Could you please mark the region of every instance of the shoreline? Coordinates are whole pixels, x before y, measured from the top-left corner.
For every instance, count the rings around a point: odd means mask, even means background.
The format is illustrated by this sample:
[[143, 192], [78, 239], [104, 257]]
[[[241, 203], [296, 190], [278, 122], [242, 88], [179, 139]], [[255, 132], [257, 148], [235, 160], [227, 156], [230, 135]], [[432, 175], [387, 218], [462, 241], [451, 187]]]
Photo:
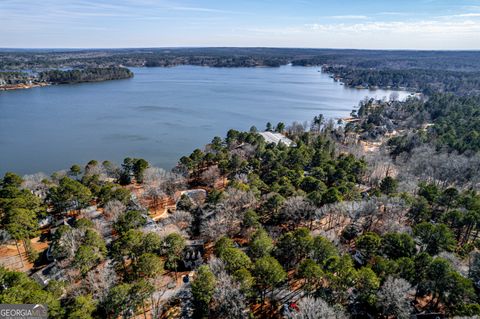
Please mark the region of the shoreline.
[[40, 72], [28, 76], [25, 69], [20, 72], [0, 72], [0, 91], [8, 91], [22, 89], [27, 89], [35, 87], [42, 87], [51, 85], [72, 84], [94, 82], [100, 82], [114, 80], [126, 79], [134, 77], [133, 73], [130, 69], [122, 67], [113, 67], [109, 68], [91, 68], [71, 70], [66, 71], [58, 69]]
[[49, 86], [52, 84], [41, 82], [40, 83], [24, 84], [20, 84], [8, 85], [0, 86], [0, 91], [11, 91], [16, 90], [29, 89], [39, 87], [44, 87]]

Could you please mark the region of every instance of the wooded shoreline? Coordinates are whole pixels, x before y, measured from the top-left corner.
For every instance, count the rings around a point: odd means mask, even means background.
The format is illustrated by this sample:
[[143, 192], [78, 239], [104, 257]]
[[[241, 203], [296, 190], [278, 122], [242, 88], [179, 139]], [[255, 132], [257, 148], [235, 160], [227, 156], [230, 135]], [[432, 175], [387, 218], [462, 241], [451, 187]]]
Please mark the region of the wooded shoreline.
[[130, 78], [134, 76], [133, 72], [126, 68], [120, 67], [112, 67], [108, 68], [95, 68], [67, 70], [55, 70], [43, 71], [32, 75], [22, 72], [0, 72], [0, 91], [6, 91], [20, 89], [27, 89], [37, 87], [41, 87], [60, 84], [70, 84], [116, 80]]

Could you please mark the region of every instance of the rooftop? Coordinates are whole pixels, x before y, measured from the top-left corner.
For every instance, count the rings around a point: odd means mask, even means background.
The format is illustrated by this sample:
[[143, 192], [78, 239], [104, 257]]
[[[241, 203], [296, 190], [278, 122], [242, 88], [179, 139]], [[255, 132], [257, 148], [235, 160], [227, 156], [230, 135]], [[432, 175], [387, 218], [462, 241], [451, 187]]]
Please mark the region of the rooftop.
[[265, 139], [267, 143], [273, 143], [278, 144], [281, 142], [286, 145], [290, 147], [293, 143], [294, 142], [282, 134], [281, 133], [266, 131], [264, 132], [260, 132], [259, 134]]

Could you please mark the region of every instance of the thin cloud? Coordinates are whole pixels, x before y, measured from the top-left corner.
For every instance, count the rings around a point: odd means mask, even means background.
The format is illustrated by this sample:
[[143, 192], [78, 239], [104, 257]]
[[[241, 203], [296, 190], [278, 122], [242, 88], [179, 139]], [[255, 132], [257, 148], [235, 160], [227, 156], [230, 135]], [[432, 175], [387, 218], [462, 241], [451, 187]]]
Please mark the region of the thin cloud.
[[464, 13], [466, 14], [462, 14], [454, 15], [454, 17], [480, 17], [480, 13]]
[[473, 5], [469, 6], [464, 6], [463, 9], [467, 11], [471, 11], [480, 10], [480, 5], [478, 6]]
[[364, 20], [369, 19], [369, 17], [364, 15], [337, 15], [335, 16], [327, 16], [326, 18], [336, 19], [343, 20]]
[[374, 22], [351, 24], [319, 24], [317, 23], [304, 25], [306, 28], [313, 31], [326, 32], [346, 32], [350, 33], [361, 32], [384, 32], [407, 33], [417, 33], [420, 29], [422, 33], [463, 33], [480, 32], [480, 22], [474, 21], [449, 22], [432, 20], [433, 21], [401, 22]]
[[378, 15], [395, 16], [401, 16], [412, 15], [412, 13], [408, 12], [402, 12], [390, 11], [387, 11], [383, 12], [379, 12]]
[[194, 7], [176, 6], [172, 6], [174, 7], [169, 7], [167, 8], [171, 10], [182, 11], [190, 11], [197, 12], [216, 13], [224, 13], [239, 14], [243, 12], [232, 11], [218, 9], [199, 7]]

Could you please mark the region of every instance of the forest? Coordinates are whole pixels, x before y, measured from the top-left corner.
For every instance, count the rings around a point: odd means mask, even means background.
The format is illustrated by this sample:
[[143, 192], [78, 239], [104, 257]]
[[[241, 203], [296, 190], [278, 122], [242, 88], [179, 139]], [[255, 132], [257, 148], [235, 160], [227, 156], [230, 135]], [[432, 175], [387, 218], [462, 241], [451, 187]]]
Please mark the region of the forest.
[[311, 66], [334, 65], [362, 69], [389, 69], [393, 70], [416, 69], [429, 69], [467, 72], [474, 71], [480, 71], [480, 53], [476, 51], [412, 51], [331, 49], [261, 48], [243, 48], [227, 47], [225, 48], [162, 48], [63, 50], [59, 49], [41, 50], [33, 50], [0, 49], [0, 70], [12, 70], [73, 67], [81, 68], [90, 67], [121, 66], [134, 67], [145, 66], [146, 62], [153, 66], [193, 65], [238, 67], [249, 66], [275, 66], [290, 63], [301, 66]]
[[9, 90], [21, 88], [28, 88], [38, 86], [44, 86], [54, 84], [70, 84], [88, 82], [94, 82], [114, 80], [130, 78], [134, 76], [133, 72], [126, 68], [122, 67], [100, 67], [96, 68], [77, 69], [67, 70], [54, 70], [42, 71], [37, 73], [33, 72], [29, 73], [23, 72], [0, 72], [0, 90]]
[[109, 80], [123, 79], [133, 77], [133, 73], [129, 69], [125, 68], [115, 67], [111, 67], [109, 68], [90, 68], [79, 70], [66, 70], [68, 71], [56, 70], [44, 71], [39, 73], [38, 76], [39, 81], [57, 84], [77, 83], [86, 82], [108, 81]]
[[333, 75], [336, 79], [341, 81], [351, 87], [374, 88], [388, 88], [406, 90], [428, 94], [436, 92], [447, 92], [465, 95], [476, 95], [480, 94], [480, 72], [466, 72], [442, 70], [423, 69], [403, 70], [352, 69], [347, 67], [331, 67], [323, 67], [324, 71]]
[[[140, 315], [164, 318], [191, 316], [198, 318], [349, 318], [381, 317], [409, 318], [413, 314], [438, 314], [450, 317], [480, 315], [477, 284], [480, 279], [479, 227], [480, 219], [479, 169], [464, 177], [439, 174], [445, 164], [427, 159], [422, 175], [410, 171], [415, 151], [429, 148], [439, 156], [464, 157], [479, 164], [477, 151], [473, 148], [460, 152], [439, 134], [447, 126], [457, 126], [452, 121], [478, 112], [477, 100], [440, 94], [427, 100], [387, 101], [364, 100], [358, 112], [358, 121], [343, 127], [316, 115], [308, 127], [301, 123], [267, 125], [266, 129], [286, 135], [295, 142], [292, 146], [267, 143], [254, 126], [247, 132], [229, 130], [225, 138], [215, 137], [206, 147], [181, 158], [172, 173], [152, 166], [145, 159], [128, 158], [119, 166], [107, 161], [101, 163], [94, 160], [51, 175], [39, 174], [23, 176], [8, 173], [3, 177], [0, 190], [1, 236], [3, 245], [14, 243], [20, 255], [22, 250], [32, 267], [23, 272], [0, 267], [0, 303], [47, 303], [51, 318], [128, 318]], [[366, 152], [359, 146], [383, 125], [374, 118], [389, 115], [395, 131], [417, 126], [408, 117], [418, 118], [419, 111], [434, 125], [423, 134], [437, 138], [423, 138], [411, 149], [398, 153], [392, 140], [377, 152]], [[157, 208], [172, 199], [174, 203], [154, 221]], [[34, 237], [47, 244], [39, 252], [32, 243]], [[201, 198], [183, 190], [204, 190], [205, 196]], [[466, 136], [460, 131], [453, 133], [460, 144]], [[354, 143], [350, 137], [353, 133], [359, 137]], [[189, 264], [195, 254], [195, 266]]]

